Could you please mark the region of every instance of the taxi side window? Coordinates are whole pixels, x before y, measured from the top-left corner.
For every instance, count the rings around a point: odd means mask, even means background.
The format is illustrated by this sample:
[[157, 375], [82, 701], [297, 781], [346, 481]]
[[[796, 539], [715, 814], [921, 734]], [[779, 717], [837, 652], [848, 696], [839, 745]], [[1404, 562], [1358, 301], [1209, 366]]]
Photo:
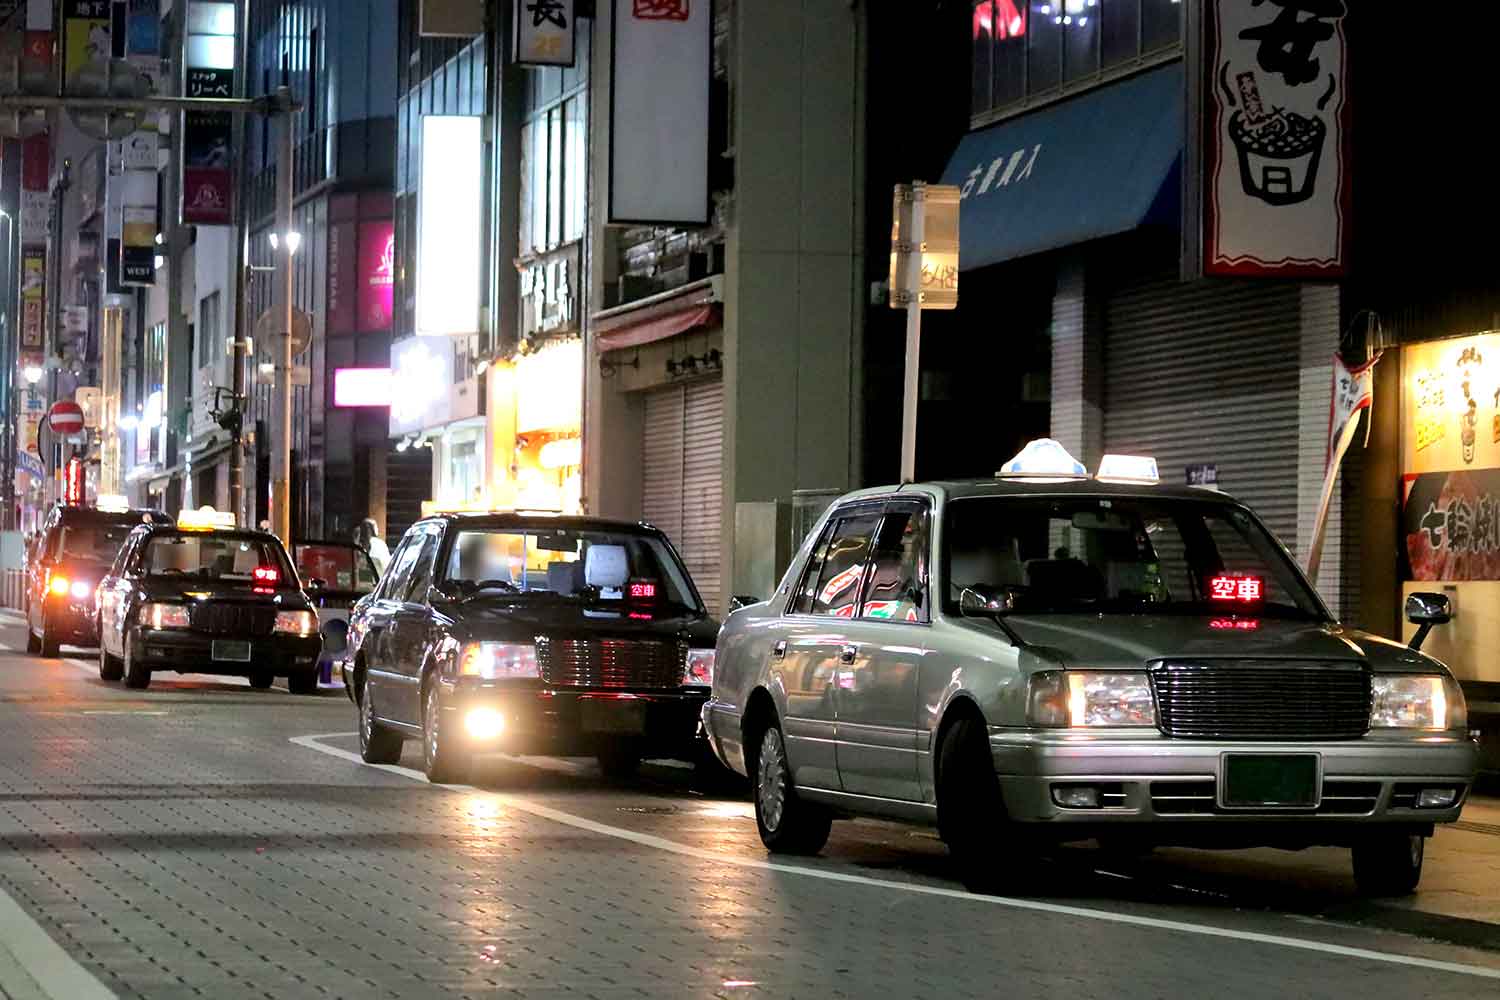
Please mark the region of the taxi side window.
[[423, 533], [411, 571], [409, 584], [405, 587], [402, 596], [406, 602], [424, 603], [432, 578], [433, 569], [440, 536], [436, 531], [429, 530]]
[[400, 600], [404, 597], [405, 589], [410, 579], [410, 572], [420, 547], [421, 532], [412, 532], [407, 535], [394, 555], [387, 574], [383, 580], [379, 594], [380, 599]]
[[798, 613], [848, 618], [854, 616], [871, 540], [881, 520], [880, 512], [855, 513], [839, 520], [828, 537], [826, 548], [813, 558], [795, 609]]
[[867, 577], [861, 602], [861, 618], [917, 623], [929, 621], [927, 593], [928, 537], [929, 514], [925, 507], [895, 508], [887, 512], [873, 541], [870, 573]]

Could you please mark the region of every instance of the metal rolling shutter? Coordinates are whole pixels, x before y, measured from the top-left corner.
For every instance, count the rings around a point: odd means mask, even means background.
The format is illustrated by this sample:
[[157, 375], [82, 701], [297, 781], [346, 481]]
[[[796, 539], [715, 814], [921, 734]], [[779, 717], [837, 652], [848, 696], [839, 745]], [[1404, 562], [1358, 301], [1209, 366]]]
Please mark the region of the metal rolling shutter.
[[663, 530], [680, 552], [709, 610], [719, 610], [721, 596], [720, 551], [722, 524], [723, 420], [723, 381], [711, 379], [652, 390], [645, 394], [642, 512], [644, 519]]
[[1108, 289], [1105, 294], [1104, 387], [1104, 439], [1106, 452], [1155, 455], [1164, 482], [1182, 484], [1188, 463], [1216, 463], [1221, 489], [1251, 506], [1281, 539], [1294, 546], [1298, 535], [1298, 403], [1300, 347], [1300, 286], [1296, 283], [1257, 283], [1221, 280], [1180, 283], [1175, 274], [1162, 272]]

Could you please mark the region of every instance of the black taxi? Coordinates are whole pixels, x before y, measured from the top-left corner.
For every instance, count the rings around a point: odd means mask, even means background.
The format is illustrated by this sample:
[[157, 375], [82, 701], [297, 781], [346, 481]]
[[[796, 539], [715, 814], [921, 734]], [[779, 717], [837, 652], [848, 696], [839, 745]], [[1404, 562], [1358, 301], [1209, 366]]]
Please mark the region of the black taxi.
[[312, 694], [317, 692], [317, 667], [321, 641], [316, 614], [280, 541], [269, 532], [235, 529], [232, 515], [207, 508], [182, 513], [175, 524], [143, 525], [131, 533], [97, 591], [96, 612], [100, 651], [99, 670], [101, 680], [123, 680], [129, 688], [146, 688], [156, 670], [248, 677], [252, 687], [268, 688], [276, 677], [286, 677], [291, 693]]
[[438, 514], [408, 529], [374, 592], [355, 605], [341, 667], [347, 687], [359, 708], [362, 759], [372, 763], [395, 763], [406, 738], [422, 741], [425, 772], [433, 782], [463, 781], [475, 754], [594, 753], [606, 774], [628, 775], [642, 759], [666, 757], [694, 761], [707, 750], [697, 720], [712, 684], [716, 621], [709, 615], [679, 555], [659, 529], [637, 523], [528, 512]]

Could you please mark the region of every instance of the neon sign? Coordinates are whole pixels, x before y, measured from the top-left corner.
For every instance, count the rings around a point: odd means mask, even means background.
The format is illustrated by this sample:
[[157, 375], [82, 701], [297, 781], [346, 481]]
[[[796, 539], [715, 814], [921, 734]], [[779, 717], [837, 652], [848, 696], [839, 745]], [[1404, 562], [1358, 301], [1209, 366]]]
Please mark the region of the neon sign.
[[1215, 601], [1223, 601], [1252, 603], [1262, 600], [1264, 596], [1263, 582], [1259, 577], [1219, 575], [1209, 578], [1209, 597]]

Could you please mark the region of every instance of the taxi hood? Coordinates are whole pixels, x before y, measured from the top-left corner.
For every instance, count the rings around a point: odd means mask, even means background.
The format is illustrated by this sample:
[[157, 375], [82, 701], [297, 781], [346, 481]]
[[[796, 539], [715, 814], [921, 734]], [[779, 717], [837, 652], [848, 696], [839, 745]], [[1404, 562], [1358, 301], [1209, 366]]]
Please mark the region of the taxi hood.
[[1140, 669], [1151, 661], [1163, 659], [1279, 659], [1365, 661], [1376, 671], [1443, 670], [1439, 662], [1397, 643], [1331, 622], [1171, 615], [1093, 614], [1051, 614], [1043, 615], [1006, 615], [1004, 621], [1035, 657], [1055, 667], [1119, 669]]
[[578, 637], [638, 635], [643, 638], [685, 637], [695, 646], [713, 646], [719, 626], [712, 618], [697, 612], [665, 613], [648, 618], [633, 618], [623, 610], [589, 608], [575, 603], [559, 602], [534, 602], [473, 601], [448, 603], [441, 606], [441, 612], [452, 621], [454, 633], [469, 641], [529, 641], [539, 634], [565, 635]]

